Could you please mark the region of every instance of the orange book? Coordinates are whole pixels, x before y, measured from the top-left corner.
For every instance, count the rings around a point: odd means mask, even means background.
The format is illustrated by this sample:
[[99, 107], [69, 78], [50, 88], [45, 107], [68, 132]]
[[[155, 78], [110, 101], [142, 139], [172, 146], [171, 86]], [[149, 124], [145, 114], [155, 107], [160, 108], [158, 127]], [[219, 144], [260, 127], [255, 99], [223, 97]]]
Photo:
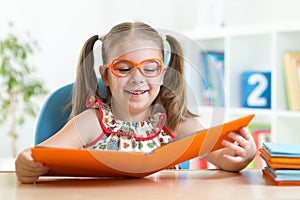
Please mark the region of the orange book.
[[262, 153], [260, 155], [262, 159], [266, 162], [267, 165], [275, 169], [281, 169], [285, 168], [294, 169], [300, 169], [300, 158], [282, 157], [272, 157], [262, 148], [261, 148], [258, 150]]
[[48, 165], [50, 168], [46, 175], [63, 176], [80, 176], [103, 177], [144, 177], [151, 174], [199, 156], [203, 156], [210, 152], [223, 148], [221, 143], [224, 139], [232, 141], [227, 135], [228, 132], [237, 130], [248, 125], [254, 116], [255, 115], [249, 115], [220, 125], [193, 133], [184, 137], [178, 138], [171, 142], [158, 148], [151, 153], [135, 152], [107, 151], [80, 149], [53, 148], [43, 147], [36, 147], [32, 148], [32, 156], [34, 160]]

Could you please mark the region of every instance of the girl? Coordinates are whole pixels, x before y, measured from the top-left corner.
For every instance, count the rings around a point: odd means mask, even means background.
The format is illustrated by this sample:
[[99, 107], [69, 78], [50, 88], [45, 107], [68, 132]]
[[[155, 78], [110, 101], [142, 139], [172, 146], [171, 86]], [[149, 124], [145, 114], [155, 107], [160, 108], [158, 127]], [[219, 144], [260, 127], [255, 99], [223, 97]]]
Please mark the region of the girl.
[[[80, 56], [73, 96], [71, 104], [72, 110], [69, 122], [53, 136], [39, 145], [53, 147], [76, 148], [89, 148], [103, 150], [138, 151], [148, 152], [170, 141], [176, 137], [183, 136], [204, 128], [195, 116], [187, 108], [187, 102], [183, 74], [183, 55], [181, 46], [176, 39], [169, 35], [165, 36], [171, 51], [170, 60], [168, 66], [163, 66], [164, 54], [163, 40], [156, 30], [146, 24], [138, 22], [136, 23], [123, 23], [113, 27], [109, 33], [102, 37], [93, 36], [85, 43]], [[236, 142], [223, 141], [224, 149], [209, 153], [206, 158], [211, 163], [222, 169], [232, 171], [238, 171], [244, 168], [254, 157], [256, 150], [253, 139], [245, 129], [240, 129], [241, 135], [233, 132], [227, 134]], [[21, 183], [32, 183], [37, 180], [39, 176], [47, 173], [48, 167], [33, 160], [29, 148], [21, 153], [16, 160], [16, 174]], [[102, 43], [102, 58], [104, 65], [99, 68], [103, 83], [107, 86], [106, 96], [102, 97], [98, 92], [98, 80], [94, 71], [94, 63], [93, 46], [99, 39]]]

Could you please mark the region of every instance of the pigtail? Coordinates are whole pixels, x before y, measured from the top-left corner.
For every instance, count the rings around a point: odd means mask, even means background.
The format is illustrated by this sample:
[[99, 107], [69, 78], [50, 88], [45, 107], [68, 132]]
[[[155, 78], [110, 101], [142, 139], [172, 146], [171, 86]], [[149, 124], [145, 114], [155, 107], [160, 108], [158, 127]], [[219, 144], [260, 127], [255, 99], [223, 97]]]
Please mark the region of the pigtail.
[[72, 107], [72, 111], [70, 117], [71, 118], [77, 115], [86, 109], [86, 99], [89, 94], [92, 94], [93, 96], [100, 97], [98, 93], [98, 80], [96, 74], [94, 70], [94, 61], [93, 48], [95, 43], [98, 39], [98, 35], [94, 35], [86, 41], [81, 51], [78, 65], [77, 69], [76, 80], [73, 88]]
[[178, 124], [188, 116], [194, 116], [187, 110], [187, 98], [185, 89], [184, 70], [184, 66], [183, 51], [180, 43], [173, 37], [167, 34], [166, 39], [170, 46], [170, 51], [171, 51], [169, 64], [165, 73], [164, 82], [161, 88], [159, 99], [160, 102], [166, 110], [168, 119], [166, 126], [169, 130], [175, 130]]
[[177, 89], [178, 92], [182, 90], [184, 91], [184, 88], [183, 88], [179, 86], [183, 86], [184, 78], [183, 80], [184, 70], [184, 66], [183, 51], [181, 46], [179, 42], [173, 37], [167, 34], [166, 39], [170, 46], [171, 55], [170, 56], [169, 66], [168, 66], [165, 78], [166, 78], [166, 81], [170, 81], [173, 80], [172, 84], [169, 85], [173, 88], [169, 88], [173, 91], [175, 91]]

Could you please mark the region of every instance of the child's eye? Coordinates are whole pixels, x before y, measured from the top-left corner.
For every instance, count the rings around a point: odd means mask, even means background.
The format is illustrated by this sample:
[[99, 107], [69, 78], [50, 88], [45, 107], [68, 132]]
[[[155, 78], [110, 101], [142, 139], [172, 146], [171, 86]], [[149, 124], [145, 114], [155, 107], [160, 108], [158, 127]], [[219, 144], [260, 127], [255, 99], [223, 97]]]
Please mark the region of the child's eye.
[[144, 63], [143, 63], [142, 67], [144, 72], [147, 74], [152, 74], [157, 73], [160, 69], [160, 64], [158, 62], [154, 61], [148, 61]]
[[157, 69], [153, 68], [145, 68], [144, 71], [148, 73], [151, 73], [157, 71]]
[[120, 69], [115, 69], [118, 71], [122, 73], [126, 73], [131, 71], [131, 68], [118, 68]]
[[119, 61], [113, 64], [113, 68], [115, 72], [124, 74], [128, 73], [132, 71], [133, 67], [132, 63], [131, 63], [127, 61]]

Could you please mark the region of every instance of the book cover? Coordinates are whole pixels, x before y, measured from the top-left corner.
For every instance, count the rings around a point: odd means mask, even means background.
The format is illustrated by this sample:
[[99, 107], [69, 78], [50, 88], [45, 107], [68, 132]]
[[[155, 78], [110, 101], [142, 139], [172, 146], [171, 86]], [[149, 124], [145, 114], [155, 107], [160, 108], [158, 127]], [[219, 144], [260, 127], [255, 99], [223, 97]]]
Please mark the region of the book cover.
[[253, 71], [243, 71], [241, 75], [241, 102], [243, 107], [250, 108], [271, 108], [271, 98], [272, 76], [271, 72], [267, 71], [255, 71], [251, 70]]
[[229, 122], [193, 133], [184, 137], [180, 137], [169, 143], [158, 148], [151, 153], [133, 152], [109, 151], [79, 149], [50, 148], [46, 147], [35, 147], [31, 149], [33, 159], [38, 162], [44, 163], [50, 167], [50, 169], [46, 175], [63, 176], [80, 176], [103, 177], [143, 177], [191, 159], [199, 156], [203, 156], [210, 152], [223, 148], [221, 143], [224, 139], [232, 141], [227, 135], [228, 132], [237, 130], [248, 125], [254, 116], [255, 115], [250, 115]]
[[[262, 148], [259, 149], [260, 155], [265, 161], [268, 161], [275, 164], [284, 164], [295, 165], [299, 165], [300, 167], [300, 158], [290, 157], [292, 158], [288, 157], [271, 157], [269, 153]], [[286, 168], [285, 166], [284, 168]]]
[[300, 169], [300, 158], [296, 158], [292, 157], [293, 158], [287, 157], [271, 157], [268, 152], [267, 152], [262, 148], [259, 149], [260, 153], [260, 156], [266, 163], [269, 167], [276, 169]]
[[289, 144], [279, 143], [265, 142], [263, 145], [263, 149], [272, 157], [283, 157], [300, 158], [300, 144]]
[[212, 89], [212, 85], [210, 77], [209, 64], [209, 57], [207, 52], [203, 52], [202, 54], [201, 52], [202, 65], [201, 70], [200, 68], [202, 75], [202, 83], [201, 88], [202, 86], [202, 91], [203, 101], [204, 105], [209, 105], [207, 106], [213, 105], [215, 104], [213, 94], [214, 96]]
[[270, 180], [276, 185], [281, 186], [287, 186], [300, 185], [300, 181], [296, 180], [295, 181], [287, 180], [280, 180], [276, 179], [268, 169], [269, 168], [265, 168], [262, 170], [264, 175], [266, 175], [269, 179]]
[[198, 169], [207, 169], [208, 167], [208, 162], [204, 159], [200, 157], [195, 157], [197, 158], [191, 158], [193, 159], [189, 160], [189, 168], [187, 168], [191, 170]]
[[300, 181], [300, 170], [296, 169], [277, 169], [271, 168], [267, 166], [265, 168], [273, 177], [276, 181]]
[[300, 52], [285, 52], [284, 55], [284, 70], [286, 89], [286, 93], [288, 109], [293, 111], [300, 110], [300, 89], [298, 80], [299, 80], [298, 74], [299, 70], [298, 64], [300, 59]]
[[[293, 61], [292, 65], [294, 66], [296, 74], [297, 86], [298, 90], [300, 90], [300, 56], [296, 57]], [[299, 92], [300, 94], [300, 91]]]
[[204, 95], [203, 93], [204, 101], [205, 105], [222, 106], [220, 107], [224, 106], [224, 84], [223, 86], [224, 80], [224, 52], [211, 51], [207, 51], [207, 52], [202, 53], [203, 75], [203, 86], [202, 84]]

